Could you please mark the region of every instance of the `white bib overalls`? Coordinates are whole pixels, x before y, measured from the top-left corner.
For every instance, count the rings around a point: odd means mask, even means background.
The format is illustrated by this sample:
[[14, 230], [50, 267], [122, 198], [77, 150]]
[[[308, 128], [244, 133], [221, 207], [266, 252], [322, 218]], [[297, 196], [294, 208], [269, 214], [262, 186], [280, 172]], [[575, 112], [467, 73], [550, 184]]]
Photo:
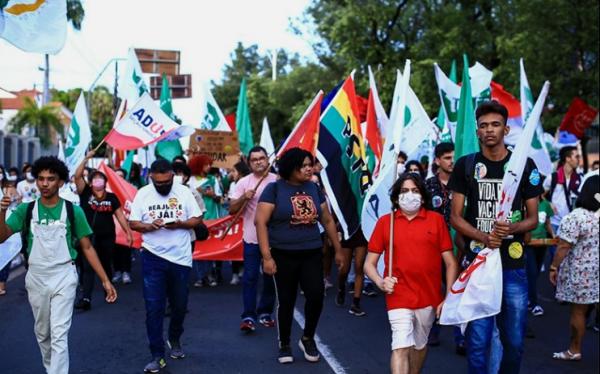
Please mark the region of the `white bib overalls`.
[[66, 202], [63, 203], [60, 219], [49, 224], [39, 224], [38, 199], [34, 203], [30, 227], [32, 235], [31, 241], [32, 247], [29, 257], [29, 268], [25, 280], [28, 297], [33, 313], [35, 323], [34, 330], [41, 352], [44, 366], [48, 374], [67, 374], [69, 370], [68, 335], [72, 319], [73, 307], [78, 281], [78, 277], [75, 266], [69, 252], [66, 238], [67, 226]]

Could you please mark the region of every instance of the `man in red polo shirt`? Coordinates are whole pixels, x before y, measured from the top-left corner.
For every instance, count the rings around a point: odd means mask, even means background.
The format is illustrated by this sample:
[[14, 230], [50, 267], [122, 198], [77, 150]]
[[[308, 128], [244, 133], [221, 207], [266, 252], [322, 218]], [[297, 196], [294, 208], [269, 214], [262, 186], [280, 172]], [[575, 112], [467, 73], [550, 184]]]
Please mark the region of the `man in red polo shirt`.
[[[401, 175], [390, 191], [394, 212], [381, 217], [377, 222], [369, 242], [368, 253], [364, 268], [365, 272], [386, 295], [386, 304], [392, 332], [392, 345], [391, 368], [392, 373], [419, 373], [423, 365], [429, 332], [436, 318], [440, 315], [444, 298], [440, 291], [442, 282], [440, 263], [443, 259], [446, 269], [446, 285], [450, 288], [458, 275], [458, 265], [453, 255], [451, 238], [443, 216], [431, 210], [429, 193], [420, 177], [407, 173]], [[389, 264], [390, 220], [393, 213], [394, 219], [394, 230], [391, 275], [389, 277]], [[385, 257], [385, 278], [378, 274], [376, 267], [382, 252]]]

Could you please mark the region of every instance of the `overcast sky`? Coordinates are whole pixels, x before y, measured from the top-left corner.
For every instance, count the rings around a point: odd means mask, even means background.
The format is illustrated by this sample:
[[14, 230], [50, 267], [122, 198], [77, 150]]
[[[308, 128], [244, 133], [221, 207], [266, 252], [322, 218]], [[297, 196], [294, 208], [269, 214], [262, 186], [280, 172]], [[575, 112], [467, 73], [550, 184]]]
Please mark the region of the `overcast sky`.
[[[74, 31], [69, 24], [66, 46], [59, 54], [50, 58], [51, 70], [51, 88], [66, 89], [80, 87], [87, 89], [107, 62], [114, 57], [125, 57], [128, 47], [181, 50], [180, 74], [192, 74], [194, 98], [173, 100], [175, 113], [187, 123], [199, 122], [199, 107], [196, 103], [201, 83], [221, 79], [223, 66], [230, 61], [230, 55], [239, 40], [245, 45], [258, 44], [261, 51], [274, 48], [283, 48], [309, 59], [314, 57], [309, 41], [295, 35], [290, 30], [290, 20], [301, 16], [310, 0], [215, 0], [160, 0], [84, 0], [85, 17], [81, 31]], [[0, 87], [10, 90], [18, 90], [37, 86], [41, 91], [44, 73], [37, 68], [43, 66], [43, 55], [25, 53], [0, 38]], [[99, 83], [113, 89], [114, 67], [110, 66]]]

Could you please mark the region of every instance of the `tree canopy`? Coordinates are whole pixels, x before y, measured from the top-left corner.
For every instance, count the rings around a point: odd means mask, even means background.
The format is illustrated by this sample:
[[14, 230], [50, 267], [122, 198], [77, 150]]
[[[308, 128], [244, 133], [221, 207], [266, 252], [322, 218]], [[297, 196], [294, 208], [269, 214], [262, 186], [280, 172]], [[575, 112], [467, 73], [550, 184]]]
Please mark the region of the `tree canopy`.
[[225, 67], [222, 82], [214, 84], [214, 95], [225, 113], [234, 112], [241, 80], [244, 75], [248, 80], [248, 94], [255, 137], [259, 134], [262, 117], [267, 115], [276, 142], [288, 133], [318, 89], [329, 90], [354, 69], [358, 94], [366, 95], [368, 86], [367, 65], [374, 69], [383, 106], [389, 109], [396, 75], [395, 70], [403, 67], [406, 58], [412, 61], [411, 85], [431, 117], [435, 116], [440, 105], [433, 69], [434, 61], [448, 73], [451, 62], [466, 53], [472, 61], [478, 61], [494, 72], [494, 79], [519, 98], [519, 58], [523, 58], [531, 87], [536, 97], [545, 79], [552, 83], [548, 101], [555, 107], [543, 117], [546, 131], [553, 131], [559, 124], [573, 97], [578, 96], [598, 108], [598, 61], [599, 53], [598, 2], [590, 0], [575, 1], [571, 0], [448, 0], [395, 1], [387, 0], [313, 0], [301, 17], [291, 23], [300, 35], [312, 41], [317, 62], [306, 61], [281, 51], [278, 80], [270, 81], [270, 60], [259, 54], [257, 45], [246, 47], [239, 43], [232, 55], [232, 62]]

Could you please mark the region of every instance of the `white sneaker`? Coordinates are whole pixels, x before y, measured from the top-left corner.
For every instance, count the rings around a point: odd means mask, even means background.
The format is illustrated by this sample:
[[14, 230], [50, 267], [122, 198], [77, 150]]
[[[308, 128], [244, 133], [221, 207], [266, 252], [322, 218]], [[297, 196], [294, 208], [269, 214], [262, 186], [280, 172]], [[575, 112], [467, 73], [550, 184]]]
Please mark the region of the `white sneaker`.
[[112, 279], [112, 284], [120, 282], [122, 278], [122, 273], [120, 271], [116, 271], [113, 276]]
[[122, 280], [123, 284], [128, 284], [132, 283], [132, 280], [130, 274], [128, 272], [124, 272], [122, 276]]
[[233, 273], [232, 278], [230, 282], [230, 285], [238, 285], [240, 282], [240, 278], [238, 274], [234, 274]]
[[531, 311], [532, 315], [536, 316], [540, 316], [544, 315], [544, 311], [542, 307], [539, 305], [537, 305], [533, 307]]
[[333, 285], [329, 280], [328, 278], [324, 278], [324, 286], [325, 290], [326, 290], [333, 287]]

